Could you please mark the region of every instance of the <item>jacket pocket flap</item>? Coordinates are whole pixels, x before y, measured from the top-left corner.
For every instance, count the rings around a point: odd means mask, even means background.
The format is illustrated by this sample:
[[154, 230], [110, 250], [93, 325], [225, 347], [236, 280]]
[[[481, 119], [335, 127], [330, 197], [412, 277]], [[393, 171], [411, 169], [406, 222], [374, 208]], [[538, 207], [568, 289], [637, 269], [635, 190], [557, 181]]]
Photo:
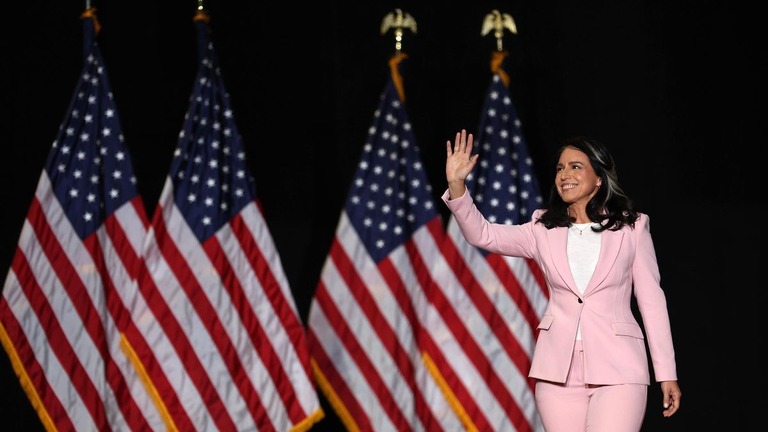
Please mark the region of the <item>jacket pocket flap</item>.
[[553, 321], [553, 317], [549, 315], [545, 315], [540, 322], [537, 328], [543, 330], [548, 330], [551, 325]]
[[640, 339], [644, 339], [644, 336], [640, 327], [638, 324], [629, 322], [614, 322], [612, 325], [614, 331], [616, 335], [629, 336], [634, 337]]

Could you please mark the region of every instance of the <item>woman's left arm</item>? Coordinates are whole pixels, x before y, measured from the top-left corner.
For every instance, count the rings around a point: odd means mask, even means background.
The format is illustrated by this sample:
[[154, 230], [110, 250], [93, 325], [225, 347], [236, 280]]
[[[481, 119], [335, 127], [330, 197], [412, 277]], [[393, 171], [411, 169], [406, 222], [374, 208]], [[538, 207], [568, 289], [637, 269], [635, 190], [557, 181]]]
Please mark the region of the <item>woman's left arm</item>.
[[641, 214], [635, 224], [634, 233], [636, 244], [635, 254], [632, 271], [634, 293], [644, 326], [655, 375], [657, 381], [677, 381], [677, 375], [670, 321], [667, 306], [666, 297], [660, 283], [660, 274], [650, 229], [648, 215]]

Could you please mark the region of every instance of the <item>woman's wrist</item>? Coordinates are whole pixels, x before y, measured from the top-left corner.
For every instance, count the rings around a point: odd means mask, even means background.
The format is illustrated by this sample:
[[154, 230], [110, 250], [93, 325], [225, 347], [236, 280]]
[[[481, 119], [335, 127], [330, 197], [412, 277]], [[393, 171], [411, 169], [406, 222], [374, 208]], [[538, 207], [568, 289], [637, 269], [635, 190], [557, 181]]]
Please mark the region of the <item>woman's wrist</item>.
[[466, 188], [465, 184], [462, 180], [461, 182], [449, 182], [448, 187], [449, 195], [449, 199], [454, 199], [463, 196]]

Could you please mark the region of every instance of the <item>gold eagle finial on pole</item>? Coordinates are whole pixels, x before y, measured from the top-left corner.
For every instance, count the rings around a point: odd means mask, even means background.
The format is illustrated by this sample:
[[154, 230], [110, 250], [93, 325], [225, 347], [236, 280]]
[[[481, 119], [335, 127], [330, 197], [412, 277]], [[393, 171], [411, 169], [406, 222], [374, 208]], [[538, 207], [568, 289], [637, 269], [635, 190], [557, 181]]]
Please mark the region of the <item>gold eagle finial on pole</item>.
[[501, 14], [497, 9], [486, 15], [483, 22], [481, 34], [483, 36], [487, 35], [492, 29], [497, 42], [497, 51], [503, 51], [503, 44], [502, 40], [504, 28], [508, 29], [512, 33], [516, 35], [517, 31], [515, 22], [511, 15], [505, 13]]
[[402, 44], [404, 29], [410, 29], [413, 33], [417, 33], [417, 25], [415, 20], [412, 16], [398, 8], [393, 12], [391, 12], [384, 17], [381, 24], [381, 34], [384, 35], [390, 28], [394, 28], [395, 38], [396, 41], [395, 46], [396, 51], [400, 52], [402, 48]]

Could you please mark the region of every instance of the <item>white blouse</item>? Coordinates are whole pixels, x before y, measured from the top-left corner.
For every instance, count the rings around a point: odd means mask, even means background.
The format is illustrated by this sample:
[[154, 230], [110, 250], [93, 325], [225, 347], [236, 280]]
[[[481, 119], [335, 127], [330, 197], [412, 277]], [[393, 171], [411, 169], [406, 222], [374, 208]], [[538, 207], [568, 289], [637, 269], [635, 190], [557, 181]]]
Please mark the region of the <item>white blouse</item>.
[[[569, 229], [567, 243], [567, 253], [570, 269], [578, 290], [583, 294], [593, 273], [597, 263], [601, 247], [601, 236], [590, 228], [595, 223], [582, 223], [578, 224], [573, 224]], [[576, 340], [581, 340], [581, 329], [579, 325], [577, 332]]]

